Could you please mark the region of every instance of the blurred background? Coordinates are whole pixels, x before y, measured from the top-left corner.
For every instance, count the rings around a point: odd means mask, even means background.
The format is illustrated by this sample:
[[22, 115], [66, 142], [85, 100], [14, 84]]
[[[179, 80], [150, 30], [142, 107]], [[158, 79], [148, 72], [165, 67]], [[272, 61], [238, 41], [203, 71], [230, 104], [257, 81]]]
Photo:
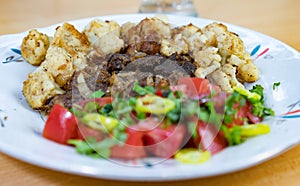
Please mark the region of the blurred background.
[[[249, 1], [243, 0], [194, 0], [195, 7], [200, 17], [218, 20], [246, 27], [269, 35], [289, 44], [295, 48], [300, 40], [300, 36], [297, 23], [300, 24], [300, 0], [253, 0]], [[0, 0], [0, 21], [1, 25], [0, 34], [5, 34], [21, 32], [31, 28], [43, 27], [68, 20], [76, 19], [93, 16], [97, 16], [113, 14], [135, 13], [139, 10], [140, 0], [64, 0], [26, 0], [22, 1], [16, 0]]]

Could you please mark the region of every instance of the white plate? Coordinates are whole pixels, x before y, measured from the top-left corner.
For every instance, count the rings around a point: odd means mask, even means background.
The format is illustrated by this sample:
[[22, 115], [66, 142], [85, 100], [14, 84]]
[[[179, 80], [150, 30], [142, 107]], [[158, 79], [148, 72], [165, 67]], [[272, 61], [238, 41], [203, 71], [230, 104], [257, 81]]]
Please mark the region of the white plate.
[[[30, 108], [22, 94], [22, 82], [27, 78], [27, 74], [35, 68], [24, 62], [1, 63], [9, 60], [16, 61], [21, 60], [20, 55], [10, 49], [19, 49], [22, 39], [28, 32], [12, 35], [0, 36], [0, 116], [1, 120], [0, 133], [0, 151], [11, 156], [26, 162], [39, 166], [59, 171], [92, 177], [119, 180], [143, 180], [153, 181], [176, 180], [205, 177], [227, 173], [247, 168], [267, 160], [285, 151], [300, 142], [300, 127], [299, 123], [300, 119], [299, 113], [300, 105], [299, 85], [300, 79], [300, 53], [281, 42], [269, 37], [250, 30], [225, 23], [229, 29], [240, 35], [262, 73], [261, 79], [256, 83], [263, 85], [266, 92], [266, 104], [274, 109], [277, 116], [271, 120], [264, 121], [271, 124], [271, 134], [265, 135], [253, 138], [238, 146], [228, 148], [213, 157], [209, 162], [199, 165], [189, 165], [181, 164], [173, 160], [168, 160], [156, 165], [151, 165], [152, 159], [125, 162], [127, 166], [110, 161], [90, 158], [76, 153], [72, 147], [60, 145], [43, 138], [41, 134], [44, 124], [39, 114]], [[201, 28], [213, 21], [197, 18], [177, 16], [168, 16], [171, 24], [178, 25], [184, 25], [191, 22]], [[101, 17], [106, 20], [116, 20], [121, 24], [128, 21], [137, 22], [146, 17], [153, 17], [153, 15], [133, 14], [135, 15], [117, 15]], [[92, 18], [70, 21], [80, 31]], [[46, 28], [38, 29], [42, 32], [53, 35], [55, 28], [58, 24]], [[273, 91], [272, 87], [274, 82], [281, 82], [280, 86]]]

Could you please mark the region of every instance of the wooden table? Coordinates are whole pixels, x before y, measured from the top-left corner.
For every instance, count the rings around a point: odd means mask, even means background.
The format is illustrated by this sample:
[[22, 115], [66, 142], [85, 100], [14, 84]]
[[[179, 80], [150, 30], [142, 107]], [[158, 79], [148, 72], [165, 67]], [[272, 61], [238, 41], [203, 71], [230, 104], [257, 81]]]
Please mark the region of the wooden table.
[[[254, 0], [250, 1], [232, 0], [195, 0], [196, 8], [201, 17], [218, 20], [242, 26], [264, 33], [280, 40], [290, 45], [300, 51], [300, 0]], [[45, 26], [64, 21], [86, 17], [112, 14], [129, 13], [136, 13], [139, 5], [139, 0], [85, 0], [81, 1], [77, 0], [28, 0], [24, 1], [14, 0], [1, 0], [0, 7], [0, 35], [21, 32], [31, 28], [36, 28]], [[174, 182], [164, 182], [159, 185], [184, 185], [188, 186], [209, 185], [300, 185], [300, 144], [281, 155], [271, 160], [251, 168], [231, 174], [208, 178]], [[125, 182], [96, 179], [66, 174], [45, 169], [38, 167], [16, 160], [1, 153], [0, 156], [0, 185], [89, 185], [153, 185], [156, 183]]]

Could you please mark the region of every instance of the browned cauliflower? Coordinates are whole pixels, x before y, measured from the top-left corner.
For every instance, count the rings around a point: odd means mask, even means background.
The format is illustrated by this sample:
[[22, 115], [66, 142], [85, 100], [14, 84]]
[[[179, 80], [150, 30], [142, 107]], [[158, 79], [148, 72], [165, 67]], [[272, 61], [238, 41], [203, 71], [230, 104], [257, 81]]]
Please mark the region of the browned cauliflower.
[[99, 49], [103, 54], [104, 55], [106, 55], [110, 53], [115, 53], [120, 51], [124, 46], [124, 42], [120, 37], [121, 28], [119, 24], [117, 22], [113, 21], [105, 21], [98, 19], [94, 19], [96, 20], [91, 21], [86, 27], [83, 32], [87, 36], [89, 40], [95, 48]]
[[44, 106], [48, 99], [49, 99], [58, 94], [61, 94], [65, 92], [56, 84], [52, 75], [47, 72], [40, 66], [32, 73], [28, 75], [28, 79], [23, 83], [23, 93], [26, 99], [30, 106], [34, 109], [40, 109]]
[[[203, 34], [207, 36], [207, 38], [211, 38], [212, 41], [209, 43], [215, 43], [215, 45], [219, 50], [219, 52], [222, 57], [221, 63], [224, 64], [228, 63], [232, 65], [236, 68], [236, 73], [237, 77], [240, 82], [253, 82], [258, 80], [260, 74], [258, 69], [251, 59], [249, 53], [245, 51], [245, 46], [242, 41], [236, 33], [230, 32], [226, 26], [222, 24], [218, 23], [211, 23], [203, 28]], [[215, 35], [215, 37], [212, 36]]]
[[59, 27], [58, 27], [54, 35], [54, 37], [47, 52], [45, 61], [43, 62], [41, 66], [32, 73], [28, 75], [28, 79], [23, 83], [23, 93], [27, 101], [33, 109], [41, 109], [49, 99], [58, 94], [62, 94], [64, 92], [61, 88], [67, 84], [71, 79], [75, 71], [86, 66], [85, 60], [86, 60], [85, 56], [89, 48], [90, 43], [89, 42], [85, 35], [76, 30], [74, 26], [70, 24], [66, 23]]
[[22, 41], [21, 49], [22, 57], [29, 63], [36, 66], [40, 65], [41, 63], [45, 58], [47, 50], [49, 46], [50, 40], [49, 42], [49, 37], [45, 34], [39, 32], [35, 29], [31, 30], [30, 30], [27, 36], [23, 38], [23, 43]]
[[187, 54], [188, 52], [188, 45], [184, 40], [181, 34], [178, 34], [173, 37], [175, 38], [169, 39], [162, 39], [161, 44], [161, 46], [160, 53], [166, 56], [171, 56], [171, 55], [176, 53], [179, 54]]

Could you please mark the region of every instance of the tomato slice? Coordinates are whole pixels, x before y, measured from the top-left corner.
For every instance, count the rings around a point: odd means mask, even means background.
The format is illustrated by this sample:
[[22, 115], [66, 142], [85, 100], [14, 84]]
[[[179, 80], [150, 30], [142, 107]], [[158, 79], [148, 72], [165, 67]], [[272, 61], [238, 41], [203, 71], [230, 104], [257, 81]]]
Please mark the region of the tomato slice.
[[46, 138], [51, 140], [62, 144], [67, 144], [68, 139], [73, 139], [78, 138], [76, 117], [69, 111], [63, 107], [59, 104], [55, 104], [51, 110], [49, 115], [46, 121], [45, 126], [43, 132], [43, 136]]
[[110, 150], [111, 150], [111, 157], [113, 158], [130, 159], [134, 159], [146, 157], [146, 152], [144, 148], [144, 144], [142, 139], [145, 133], [145, 131], [144, 130], [140, 130], [140, 128], [138, 125], [134, 125], [127, 128], [126, 129], [127, 139], [124, 144], [120, 145], [122, 146], [117, 145], [113, 146]]
[[165, 129], [164, 129], [160, 127], [157, 127], [145, 134], [143, 138], [145, 146], [145, 149], [151, 154], [155, 156], [164, 158], [168, 158], [172, 157], [181, 146], [186, 132], [186, 128], [185, 125], [172, 125]]
[[[234, 116], [233, 121], [226, 125], [230, 128], [234, 126], [234, 125], [238, 125], [240, 126], [244, 125], [244, 119], [248, 119], [252, 124], [258, 123], [262, 121], [262, 117], [255, 116], [251, 111], [252, 109], [252, 105], [247, 101], [245, 105], [238, 109], [237, 113]], [[239, 103], [234, 106], [235, 107], [237, 108], [239, 105]]]
[[203, 78], [191, 77], [183, 77], [178, 80], [177, 86], [182, 87], [178, 89], [184, 90], [183, 91], [184, 93], [190, 97], [194, 99], [199, 99], [204, 97], [210, 94], [212, 91], [213, 90], [217, 92], [220, 92], [220, 88], [217, 86], [210, 84], [208, 80]]
[[199, 120], [198, 122], [197, 129], [198, 134], [199, 138], [196, 141], [196, 143], [200, 144], [204, 150], [210, 151], [213, 155], [214, 154], [221, 151], [222, 150], [226, 147], [227, 147], [227, 142], [225, 137], [211, 124], [207, 124]]

